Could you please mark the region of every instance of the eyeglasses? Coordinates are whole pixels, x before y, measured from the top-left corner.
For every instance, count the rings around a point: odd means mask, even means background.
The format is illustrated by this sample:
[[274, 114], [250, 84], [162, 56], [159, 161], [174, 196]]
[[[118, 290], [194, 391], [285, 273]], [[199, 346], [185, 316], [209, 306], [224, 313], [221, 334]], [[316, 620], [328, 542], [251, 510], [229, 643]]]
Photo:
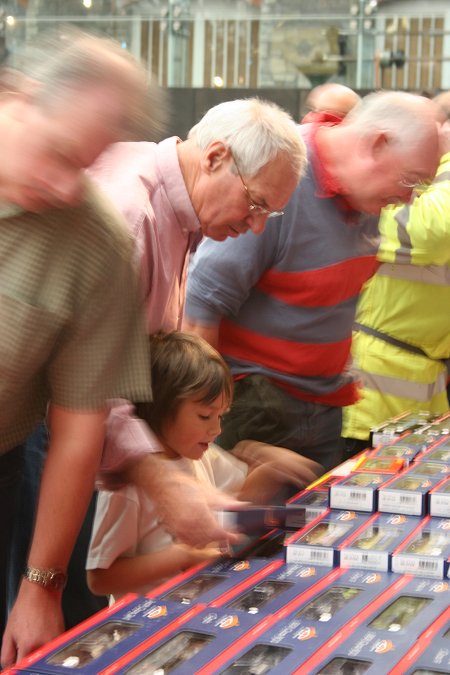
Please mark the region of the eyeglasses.
[[248, 188], [246, 184], [243, 179], [241, 172], [232, 152], [230, 149], [230, 153], [236, 168], [239, 177], [241, 181], [243, 187], [246, 193], [249, 205], [249, 213], [256, 215], [263, 215], [268, 217], [266, 218], [272, 218], [284, 215], [284, 211], [272, 211], [259, 204], [254, 202], [251, 196]]

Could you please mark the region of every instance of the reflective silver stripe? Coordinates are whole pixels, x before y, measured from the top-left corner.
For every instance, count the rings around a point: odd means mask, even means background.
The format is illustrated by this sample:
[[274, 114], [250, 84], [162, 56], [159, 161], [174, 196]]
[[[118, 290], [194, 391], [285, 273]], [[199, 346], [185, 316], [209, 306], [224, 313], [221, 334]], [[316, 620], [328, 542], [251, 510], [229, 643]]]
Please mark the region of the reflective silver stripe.
[[440, 373], [436, 381], [429, 384], [424, 384], [407, 381], [388, 376], [378, 375], [364, 371], [364, 373], [355, 367], [354, 372], [362, 381], [364, 386], [368, 389], [378, 391], [384, 394], [391, 395], [401, 398], [410, 399], [420, 402], [425, 402], [430, 401], [433, 397], [446, 391], [446, 372]]
[[395, 254], [397, 260], [401, 260], [403, 264], [412, 262], [411, 253], [412, 247], [412, 243], [407, 229], [407, 225], [409, 221], [410, 211], [410, 205], [405, 203], [405, 206], [396, 213], [395, 218], [398, 224], [397, 231], [397, 235], [400, 245]]
[[384, 263], [378, 268], [377, 273], [381, 275], [409, 281], [422, 282], [428, 284], [440, 286], [450, 286], [450, 267], [443, 265], [429, 265], [425, 266], [390, 263]]
[[444, 171], [436, 176], [433, 181], [432, 184], [434, 184], [446, 181], [450, 181], [450, 171]]

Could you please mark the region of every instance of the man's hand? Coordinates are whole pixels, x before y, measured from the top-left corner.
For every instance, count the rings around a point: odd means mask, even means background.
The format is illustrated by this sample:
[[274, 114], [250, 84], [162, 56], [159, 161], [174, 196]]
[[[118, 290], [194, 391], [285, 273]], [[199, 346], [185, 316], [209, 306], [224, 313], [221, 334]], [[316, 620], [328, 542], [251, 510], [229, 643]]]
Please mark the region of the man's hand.
[[240, 541], [239, 533], [225, 530], [218, 522], [213, 512], [227, 509], [238, 505], [242, 506], [242, 502], [236, 500], [213, 487], [205, 485], [178, 470], [172, 461], [161, 459], [159, 455], [148, 454], [130, 466], [126, 475], [126, 479], [144, 489], [154, 502], [161, 520], [176, 541], [196, 547], [203, 547], [213, 542], [220, 542], [224, 544], [234, 544]]
[[256, 441], [245, 440], [238, 443], [232, 451], [234, 455], [249, 465], [249, 473], [240, 495], [241, 498], [259, 504], [269, 504], [278, 493], [288, 486], [301, 490], [314, 481], [324, 472], [321, 465], [288, 449]]
[[61, 593], [50, 590], [24, 580], [21, 585], [16, 602], [11, 612], [3, 638], [1, 654], [1, 664], [3, 668], [10, 667], [36, 649], [45, 644], [64, 631], [64, 624], [61, 606]]

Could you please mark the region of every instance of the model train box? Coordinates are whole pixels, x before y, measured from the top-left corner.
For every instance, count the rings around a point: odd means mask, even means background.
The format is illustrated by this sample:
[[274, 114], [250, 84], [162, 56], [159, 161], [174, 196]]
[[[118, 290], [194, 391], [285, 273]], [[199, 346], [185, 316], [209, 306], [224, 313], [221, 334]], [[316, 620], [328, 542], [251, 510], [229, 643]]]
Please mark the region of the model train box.
[[376, 512], [356, 534], [351, 535], [348, 539], [340, 548], [340, 566], [350, 568], [369, 569], [387, 572], [391, 570], [391, 557], [393, 552], [419, 524], [422, 520], [418, 517], [401, 514], [388, 514]]
[[413, 462], [405, 472], [405, 474], [412, 475], [419, 475], [432, 477], [437, 476], [441, 478], [450, 475], [450, 464], [431, 460], [427, 457], [421, 455], [419, 460]]
[[204, 608], [200, 605], [194, 608], [185, 607], [177, 603], [165, 602], [129, 594], [110, 607], [100, 612], [26, 657], [18, 664], [18, 668], [26, 668], [37, 673], [60, 675], [63, 673], [78, 672], [88, 675], [95, 675], [133, 649], [143, 641], [151, 638], [156, 640], [172, 628], [181, 625], [190, 617]]
[[[295, 673], [313, 675], [329, 673], [363, 673], [369, 675], [377, 675], [391, 672], [393, 668], [399, 664], [413, 642], [420, 639], [421, 634], [448, 608], [449, 587], [448, 582], [417, 578], [406, 575], [391, 575], [398, 578], [385, 593], [364, 609], [359, 617], [352, 621], [313, 654]], [[361, 615], [365, 619], [361, 623]]]
[[398, 416], [392, 418], [374, 427], [370, 431], [370, 443], [373, 448], [381, 444], [389, 444], [409, 432], [426, 427], [436, 417], [425, 411], [423, 412], [405, 412]]
[[421, 516], [425, 516], [427, 513], [429, 499], [428, 494], [432, 488], [442, 480], [442, 475], [429, 476], [418, 474], [409, 474], [409, 469], [399, 476], [391, 478], [389, 481], [381, 486], [378, 492], [378, 510], [381, 512]]
[[389, 457], [393, 458], [395, 457], [403, 459], [408, 466], [420, 452], [427, 447], [425, 440], [426, 436], [421, 436], [424, 440], [424, 441], [416, 443], [409, 443], [407, 437], [403, 442], [399, 441], [392, 444], [380, 445], [373, 449], [369, 457]]
[[247, 585], [271, 572], [282, 564], [282, 559], [272, 562], [262, 558], [232, 559], [224, 558], [212, 563], [193, 568], [160, 585], [148, 593], [147, 597], [157, 598], [160, 602], [165, 601], [176, 602], [185, 606], [198, 604], [207, 605], [230, 590], [238, 586]]
[[450, 607], [441, 614], [419, 638], [404, 656], [399, 664], [391, 671], [390, 675], [435, 675], [448, 674], [450, 671]]
[[230, 510], [225, 510], [216, 512], [217, 518], [219, 522], [225, 529], [238, 531], [248, 535], [259, 535], [276, 528], [291, 530], [298, 530], [306, 524], [305, 515], [305, 510], [302, 506], [295, 504], [288, 504], [283, 506], [279, 505], [271, 506], [258, 506], [248, 505]]
[[371, 513], [377, 510], [378, 489], [390, 479], [391, 475], [384, 475], [377, 473], [356, 472], [344, 478], [330, 486], [329, 491], [329, 503], [331, 508], [336, 509], [348, 509]]
[[274, 616], [276, 621], [269, 625], [257, 637], [249, 635], [243, 637], [228, 650], [212, 661], [204, 671], [200, 671], [201, 675], [214, 673], [229, 674], [242, 672], [249, 673], [269, 673], [273, 675], [285, 675], [292, 672], [332, 636], [355, 617], [363, 607], [370, 605], [394, 581], [393, 575], [354, 570], [334, 569], [317, 585], [294, 599]]
[[307, 526], [286, 540], [286, 563], [300, 563], [331, 567], [339, 565], [339, 546], [354, 532], [367, 522], [369, 515], [353, 511], [335, 510], [329, 510]]
[[143, 675], [169, 673], [176, 675], [198, 674], [208, 663], [228, 648], [246, 633], [257, 633], [270, 621], [270, 617], [263, 618], [239, 611], [230, 612], [224, 609], [207, 608], [193, 617], [192, 621], [187, 622], [158, 641], [144, 642], [98, 675], [112, 675], [119, 672], [128, 675]]
[[370, 455], [363, 460], [355, 469], [355, 473], [364, 472], [386, 474], [394, 475], [398, 473], [408, 466], [408, 462], [402, 457], [396, 457], [376, 456]]
[[254, 614], [263, 614], [274, 613], [286, 605], [294, 598], [302, 594], [305, 590], [309, 590], [318, 583], [330, 572], [328, 568], [297, 564], [283, 564], [269, 574], [249, 585], [244, 588], [242, 584], [236, 587], [210, 604], [211, 607], [224, 607], [231, 611], [236, 609]]
[[421, 461], [428, 461], [446, 464], [446, 465], [450, 465], [450, 441], [447, 437], [422, 453], [418, 459]]
[[394, 552], [392, 556], [392, 570], [398, 573], [437, 578], [442, 578], [446, 576], [449, 568], [450, 546], [450, 519], [429, 516], [424, 518], [417, 527]]
[[324, 489], [317, 488], [313, 489], [307, 489], [302, 491], [290, 499], [290, 503], [292, 503], [305, 508], [305, 519], [307, 524], [317, 517], [329, 509], [329, 499], [328, 490]]
[[429, 503], [428, 508], [430, 516], [445, 517], [450, 514], [450, 475], [429, 491]]

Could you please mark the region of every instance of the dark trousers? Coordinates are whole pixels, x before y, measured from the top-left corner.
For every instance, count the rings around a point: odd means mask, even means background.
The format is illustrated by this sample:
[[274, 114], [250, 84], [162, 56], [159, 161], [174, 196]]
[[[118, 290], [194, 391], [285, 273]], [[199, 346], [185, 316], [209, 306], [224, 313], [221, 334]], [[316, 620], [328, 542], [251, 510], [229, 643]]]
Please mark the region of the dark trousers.
[[[21, 451], [22, 465], [19, 471], [14, 526], [11, 534], [11, 544], [6, 550], [10, 550], [7, 596], [9, 610], [14, 602], [27, 560], [34, 524], [41, 476], [48, 445], [48, 435], [46, 427], [43, 422], [24, 443]], [[95, 510], [96, 494], [94, 494], [74, 549], [68, 568], [68, 582], [63, 593], [62, 604], [66, 630], [70, 628], [108, 605], [107, 598], [92, 595], [87, 586], [85, 564]]]
[[250, 439], [285, 447], [317, 462], [327, 471], [342, 462], [342, 442], [341, 438], [342, 416], [342, 408], [306, 402], [293, 397], [261, 375], [249, 375], [235, 383], [234, 396], [230, 412], [225, 415], [222, 421], [222, 432], [217, 441], [220, 446], [228, 450], [232, 449], [238, 441]]
[[22, 460], [23, 448], [19, 446], [0, 456], [0, 642], [6, 623], [8, 604], [8, 574], [12, 535], [14, 530], [14, 516], [16, 512], [21, 479]]

